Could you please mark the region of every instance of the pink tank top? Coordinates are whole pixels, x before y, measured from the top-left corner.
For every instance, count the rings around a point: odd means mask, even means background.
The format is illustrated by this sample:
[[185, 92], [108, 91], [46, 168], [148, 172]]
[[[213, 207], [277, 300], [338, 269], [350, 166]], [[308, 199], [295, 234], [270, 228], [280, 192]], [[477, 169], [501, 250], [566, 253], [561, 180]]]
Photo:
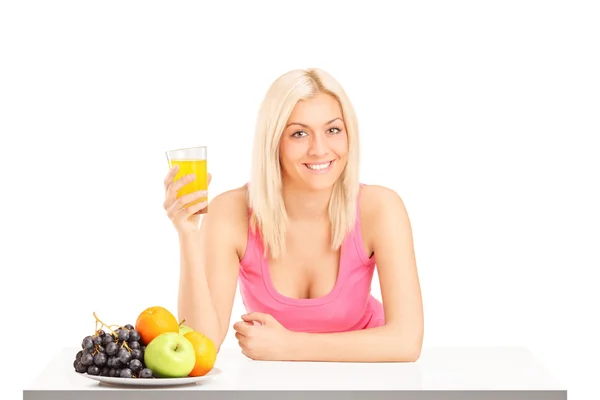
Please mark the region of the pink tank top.
[[319, 333], [351, 331], [384, 325], [384, 313], [382, 303], [371, 295], [371, 284], [375, 266], [375, 257], [368, 258], [364, 252], [359, 215], [357, 208], [357, 220], [354, 228], [342, 244], [337, 283], [331, 292], [319, 298], [303, 299], [291, 298], [283, 295], [276, 290], [271, 280], [267, 256], [263, 256], [263, 246], [258, 231], [255, 235], [249, 227], [247, 249], [240, 263], [239, 283], [241, 296], [247, 312], [260, 312], [270, 314], [286, 328], [292, 331]]

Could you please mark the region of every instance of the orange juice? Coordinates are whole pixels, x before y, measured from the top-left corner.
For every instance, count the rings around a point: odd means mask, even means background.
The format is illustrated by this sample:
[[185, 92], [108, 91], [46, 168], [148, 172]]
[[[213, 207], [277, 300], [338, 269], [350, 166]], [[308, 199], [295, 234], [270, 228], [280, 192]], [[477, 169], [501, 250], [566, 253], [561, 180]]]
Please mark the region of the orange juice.
[[[177, 198], [200, 190], [208, 190], [208, 183], [207, 160], [185, 160], [169, 159], [169, 166], [172, 167], [178, 164], [179, 170], [174, 179], [175, 181], [184, 176], [190, 174], [195, 174], [196, 178], [194, 181], [186, 185], [178, 191]], [[208, 201], [208, 196], [205, 196], [191, 203], [185, 205], [185, 207], [204, 201]], [[202, 214], [207, 212], [207, 207], [199, 212]]]

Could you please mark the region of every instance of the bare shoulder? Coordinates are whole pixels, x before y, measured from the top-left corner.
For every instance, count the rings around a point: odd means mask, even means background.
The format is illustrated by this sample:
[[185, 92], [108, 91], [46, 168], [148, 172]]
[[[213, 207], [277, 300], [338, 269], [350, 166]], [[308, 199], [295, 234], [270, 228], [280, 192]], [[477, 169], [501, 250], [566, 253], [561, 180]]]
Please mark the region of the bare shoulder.
[[209, 204], [209, 212], [214, 211], [218, 213], [229, 213], [233, 212], [237, 214], [247, 212], [247, 207], [246, 196], [247, 190], [245, 186], [243, 186], [238, 188], [232, 189], [221, 193], [212, 199]]
[[227, 237], [231, 239], [236, 251], [240, 257], [244, 255], [247, 240], [248, 218], [247, 193], [247, 188], [243, 186], [238, 188], [232, 189], [221, 193], [213, 198], [209, 203], [208, 208], [208, 212], [203, 218], [211, 230], [218, 229], [221, 233], [220, 237]]
[[403, 201], [400, 195], [394, 190], [384, 186], [376, 185], [364, 185], [361, 189], [360, 195], [361, 215], [370, 216], [381, 215], [390, 212], [407, 212]]
[[372, 252], [373, 246], [373, 242], [376, 240], [377, 232], [386, 232], [386, 225], [391, 223], [400, 225], [399, 228], [410, 229], [410, 224], [406, 208], [404, 202], [399, 194], [392, 189], [384, 186], [376, 185], [364, 185], [361, 189], [359, 198], [360, 202], [360, 214], [363, 239], [366, 245]]

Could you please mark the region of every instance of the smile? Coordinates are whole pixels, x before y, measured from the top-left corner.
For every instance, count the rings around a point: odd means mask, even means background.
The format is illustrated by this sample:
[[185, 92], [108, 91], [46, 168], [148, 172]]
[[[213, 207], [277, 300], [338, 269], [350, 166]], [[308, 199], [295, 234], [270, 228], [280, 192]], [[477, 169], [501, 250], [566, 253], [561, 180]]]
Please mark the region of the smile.
[[305, 163], [304, 165], [309, 169], [315, 171], [325, 170], [333, 164], [333, 160], [325, 163], [315, 164], [309, 164]]

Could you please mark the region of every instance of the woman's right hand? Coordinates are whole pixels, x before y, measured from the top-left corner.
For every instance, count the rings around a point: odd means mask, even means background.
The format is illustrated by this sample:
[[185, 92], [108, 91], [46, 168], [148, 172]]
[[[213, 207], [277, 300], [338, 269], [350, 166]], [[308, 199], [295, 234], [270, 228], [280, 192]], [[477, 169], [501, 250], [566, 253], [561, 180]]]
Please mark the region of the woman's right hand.
[[[177, 231], [180, 235], [199, 231], [198, 224], [201, 214], [195, 214], [208, 206], [207, 201], [200, 202], [187, 207], [183, 207], [187, 204], [207, 196], [207, 191], [196, 191], [178, 198], [177, 197], [178, 191], [186, 185], [191, 183], [196, 177], [192, 174], [186, 175], [174, 182], [174, 178], [178, 171], [179, 167], [175, 165], [169, 172], [164, 180], [165, 196], [163, 207], [171, 220]], [[213, 178], [208, 173], [208, 186]]]

